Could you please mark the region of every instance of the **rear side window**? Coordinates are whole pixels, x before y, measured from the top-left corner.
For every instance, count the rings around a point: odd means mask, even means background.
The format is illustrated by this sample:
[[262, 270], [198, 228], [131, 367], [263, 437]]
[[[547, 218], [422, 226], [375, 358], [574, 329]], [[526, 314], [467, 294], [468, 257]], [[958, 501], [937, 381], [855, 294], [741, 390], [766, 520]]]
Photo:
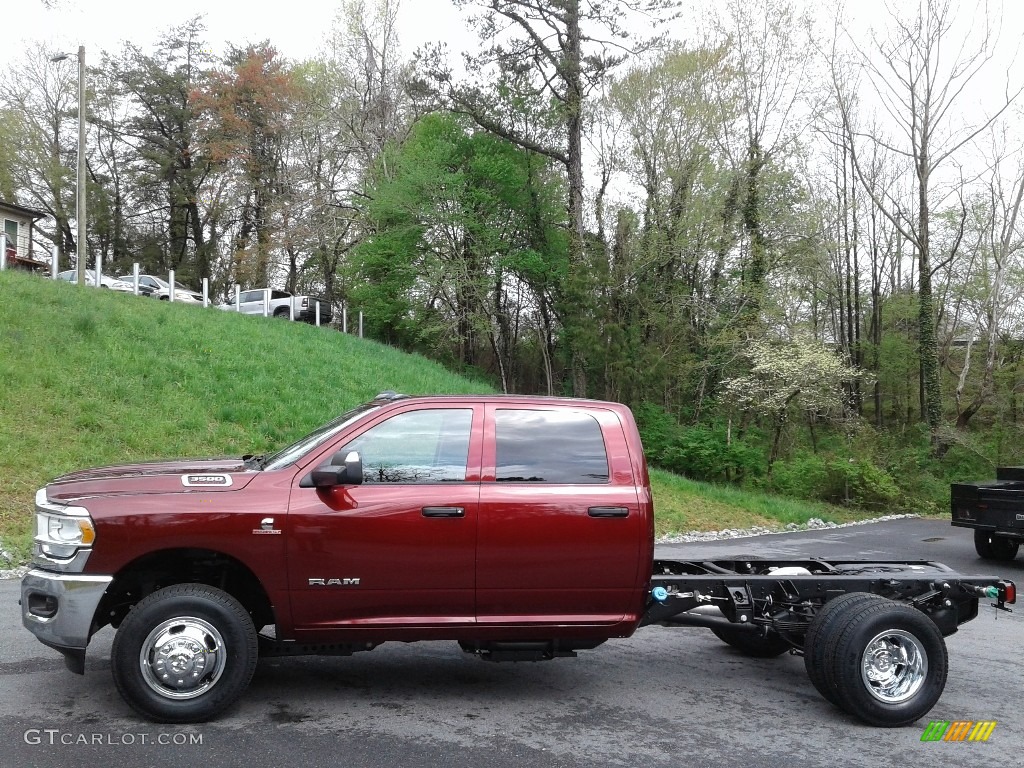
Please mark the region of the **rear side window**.
[[496, 411], [496, 481], [565, 484], [595, 484], [608, 482], [609, 476], [607, 456], [600, 425], [591, 415], [582, 412], [502, 409]]

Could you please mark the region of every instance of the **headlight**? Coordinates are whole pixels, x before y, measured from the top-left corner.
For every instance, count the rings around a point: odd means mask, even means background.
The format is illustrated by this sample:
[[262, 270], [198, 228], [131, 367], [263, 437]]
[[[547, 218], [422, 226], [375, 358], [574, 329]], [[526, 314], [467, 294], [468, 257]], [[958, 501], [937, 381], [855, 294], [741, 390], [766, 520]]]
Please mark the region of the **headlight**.
[[80, 570], [84, 565], [96, 536], [93, 521], [85, 507], [60, 505], [47, 500], [45, 488], [36, 493], [36, 532], [35, 539], [37, 564], [60, 570]]

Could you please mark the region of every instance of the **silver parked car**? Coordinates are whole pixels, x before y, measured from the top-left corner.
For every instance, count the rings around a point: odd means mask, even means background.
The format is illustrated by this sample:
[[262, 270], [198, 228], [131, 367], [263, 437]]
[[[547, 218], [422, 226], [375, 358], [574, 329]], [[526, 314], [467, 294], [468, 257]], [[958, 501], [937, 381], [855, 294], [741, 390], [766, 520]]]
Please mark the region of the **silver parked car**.
[[[156, 276], [140, 274], [139, 279], [140, 292], [164, 300], [170, 300], [170, 287], [167, 281]], [[175, 280], [174, 301], [196, 304], [203, 304], [203, 299], [202, 293], [194, 291]], [[134, 275], [123, 275], [119, 279], [126, 282], [133, 289]]]
[[[134, 292], [133, 284], [125, 282], [119, 279], [115, 279], [106, 275], [101, 275], [101, 288], [109, 288], [113, 290], [125, 292]], [[67, 270], [56, 274], [55, 279], [73, 283], [77, 283], [78, 279], [78, 274], [77, 270]], [[95, 270], [85, 270], [85, 281], [87, 286], [96, 286]]]

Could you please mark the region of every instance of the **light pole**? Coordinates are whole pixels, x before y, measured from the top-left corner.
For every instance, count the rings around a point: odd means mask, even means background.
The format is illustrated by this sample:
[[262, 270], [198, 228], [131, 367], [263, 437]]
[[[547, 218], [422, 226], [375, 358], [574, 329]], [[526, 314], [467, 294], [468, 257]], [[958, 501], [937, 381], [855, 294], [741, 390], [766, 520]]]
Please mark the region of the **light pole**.
[[[85, 192], [86, 176], [86, 139], [85, 116], [86, 111], [85, 98], [85, 47], [80, 45], [77, 52], [78, 66], [78, 152], [76, 193], [77, 243], [77, 281], [80, 286], [85, 286], [86, 240], [86, 196]], [[64, 53], [51, 58], [52, 63], [69, 59], [72, 54]], [[97, 264], [96, 275], [96, 286], [100, 286], [100, 269]]]

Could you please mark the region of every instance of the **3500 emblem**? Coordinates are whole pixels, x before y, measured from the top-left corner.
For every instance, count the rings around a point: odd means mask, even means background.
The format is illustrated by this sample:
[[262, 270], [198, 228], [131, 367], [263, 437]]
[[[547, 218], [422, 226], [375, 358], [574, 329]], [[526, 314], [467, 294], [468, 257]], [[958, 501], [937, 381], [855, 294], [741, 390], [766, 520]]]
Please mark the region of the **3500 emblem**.
[[230, 487], [232, 484], [232, 476], [224, 474], [192, 474], [190, 475], [184, 475], [180, 478], [183, 486], [190, 487]]

